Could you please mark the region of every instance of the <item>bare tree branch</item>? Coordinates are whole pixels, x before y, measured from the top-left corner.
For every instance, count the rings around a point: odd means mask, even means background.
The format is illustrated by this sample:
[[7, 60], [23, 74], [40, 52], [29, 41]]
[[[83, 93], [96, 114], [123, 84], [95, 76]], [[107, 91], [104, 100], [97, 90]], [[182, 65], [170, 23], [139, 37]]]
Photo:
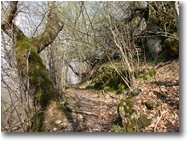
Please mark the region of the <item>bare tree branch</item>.
[[42, 34], [38, 36], [33, 38], [34, 43], [38, 46], [38, 53], [39, 53], [46, 47], [53, 42], [53, 40], [57, 37], [58, 33], [62, 30], [63, 26], [63, 22], [59, 20], [56, 9], [56, 2], [48, 2], [49, 10], [47, 24], [45, 30]]
[[6, 33], [6, 34], [10, 35], [8, 33], [10, 32], [7, 30], [11, 29], [12, 21], [14, 19], [17, 9], [17, 5], [18, 1], [11, 1], [9, 4], [7, 9], [3, 17], [3, 18], [2, 22], [1, 27]]
[[[4, 16], [3, 17], [3, 18], [2, 22], [1, 27], [6, 34], [11, 37], [14, 36], [14, 38], [19, 38], [17, 37], [22, 36], [25, 34], [12, 22], [16, 15], [17, 9], [17, 5], [18, 1], [10, 1], [10, 2]], [[12, 34], [13, 32], [14, 30], [14, 35]]]

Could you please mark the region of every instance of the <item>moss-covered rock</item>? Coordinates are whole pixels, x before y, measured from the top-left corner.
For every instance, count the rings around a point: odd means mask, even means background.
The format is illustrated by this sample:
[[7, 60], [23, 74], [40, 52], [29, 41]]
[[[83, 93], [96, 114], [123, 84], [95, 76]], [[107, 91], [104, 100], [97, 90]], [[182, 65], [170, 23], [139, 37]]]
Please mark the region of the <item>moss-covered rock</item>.
[[[165, 59], [173, 57], [173, 58], [177, 58], [179, 55], [179, 43], [178, 36], [179, 38], [178, 31], [178, 18], [175, 7], [175, 2], [173, 1], [169, 1], [171, 2], [164, 2], [166, 3], [158, 2], [154, 2], [150, 3], [149, 8], [149, 16], [147, 25], [146, 30], [147, 30], [147, 34], [146, 36], [154, 39], [157, 38], [161, 39], [159, 44], [160, 46], [160, 51], [158, 52], [159, 56], [159, 60]], [[154, 46], [150, 46], [150, 48], [155, 49], [156, 48], [151, 48]], [[154, 49], [153, 51], [154, 54]]]
[[135, 110], [134, 106], [133, 99], [134, 98], [130, 97], [127, 98], [119, 104], [118, 111], [119, 109], [119, 114], [122, 120], [122, 127], [121, 127], [122, 129], [125, 128], [126, 132], [140, 132], [144, 131], [145, 127], [146, 127], [151, 124], [151, 119], [149, 119], [148, 120], [147, 115], [146, 115]]
[[[126, 84], [125, 83], [122, 78], [122, 77], [126, 78], [128, 76], [128, 72], [127, 71], [121, 63], [118, 63], [114, 62], [113, 65], [110, 63], [108, 63], [101, 65], [95, 69], [95, 71], [92, 77], [92, 82], [91, 86], [95, 89], [98, 90], [102, 90], [106, 92], [109, 91], [115, 91], [116, 93], [120, 93], [127, 88]], [[113, 66], [114, 64], [115, 68]], [[117, 71], [115, 69], [116, 67]]]
[[[171, 56], [172, 57], [178, 57], [179, 55], [179, 41], [173, 38], [170, 38], [170, 37], [166, 39], [165, 38], [163, 46], [167, 53], [167, 55]], [[174, 35], [176, 35], [175, 33]]]
[[144, 103], [147, 109], [152, 110], [152, 109], [157, 107], [158, 106], [155, 102], [151, 101], [147, 101]]

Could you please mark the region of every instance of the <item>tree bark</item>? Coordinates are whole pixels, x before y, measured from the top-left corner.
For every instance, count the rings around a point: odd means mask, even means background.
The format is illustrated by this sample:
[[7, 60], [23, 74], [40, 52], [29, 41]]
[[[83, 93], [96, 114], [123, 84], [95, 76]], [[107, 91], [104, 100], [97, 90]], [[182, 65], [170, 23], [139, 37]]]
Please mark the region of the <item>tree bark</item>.
[[35, 44], [38, 48], [38, 53], [39, 53], [50, 44], [52, 43], [57, 36], [59, 32], [63, 29], [63, 22], [59, 20], [57, 13], [56, 8], [55, 2], [48, 2], [49, 10], [47, 23], [46, 27], [44, 31], [41, 35], [38, 36], [33, 38], [34, 45]]
[[59, 101], [58, 103], [56, 92], [54, 88], [53, 83], [50, 78], [50, 74], [43, 63], [41, 57], [40, 59], [39, 53], [44, 49], [50, 44], [51, 44], [63, 27], [63, 23], [58, 19], [55, 2], [48, 2], [49, 10], [47, 24], [44, 32], [40, 35], [34, 38], [29, 38], [12, 22], [16, 15], [17, 7], [17, 2], [13, 1], [10, 1], [6, 12], [4, 15], [3, 20], [1, 26], [3, 31], [8, 35], [14, 38], [16, 54], [17, 66], [18, 66], [19, 76], [22, 78], [27, 90], [29, 94], [33, 96], [33, 105], [38, 107], [36, 113], [32, 119], [32, 125], [28, 129], [28, 131], [50, 131], [54, 127], [55, 121], [59, 119], [59, 120], [63, 121], [66, 117], [64, 113], [60, 108]]

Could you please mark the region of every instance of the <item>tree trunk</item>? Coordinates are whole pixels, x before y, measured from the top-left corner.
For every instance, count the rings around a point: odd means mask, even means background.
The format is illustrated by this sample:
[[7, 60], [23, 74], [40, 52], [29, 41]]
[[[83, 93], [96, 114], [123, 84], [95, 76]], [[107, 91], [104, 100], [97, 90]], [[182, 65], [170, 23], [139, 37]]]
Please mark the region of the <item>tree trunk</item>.
[[59, 108], [60, 106], [56, 96], [56, 92], [53, 86], [53, 84], [50, 78], [50, 75], [42, 61], [37, 51], [38, 47], [35, 46], [30, 39], [24, 36], [19, 39], [17, 39], [16, 46], [16, 56], [19, 73], [22, 78], [25, 85], [27, 85], [29, 81], [29, 87], [26, 87], [30, 95], [34, 96], [33, 97], [33, 102], [34, 106], [38, 106], [39, 107], [37, 112], [33, 119], [34, 120], [33, 122], [32, 131], [50, 131], [53, 125], [52, 121], [56, 121], [56, 118], [65, 118], [64, 114]]
[[37, 107], [35, 114], [31, 120], [32, 124], [28, 129], [28, 131], [51, 131], [55, 125], [57, 120], [63, 122], [67, 120], [65, 115], [58, 101], [55, 89], [54, 88], [53, 83], [50, 78], [50, 74], [43, 63], [41, 57], [40, 59], [39, 53], [51, 43], [56, 37], [63, 27], [63, 23], [58, 19], [55, 8], [55, 2], [48, 2], [49, 7], [48, 22], [45, 30], [42, 34], [37, 37], [33, 38], [27, 38], [24, 34], [12, 21], [14, 17], [17, 10], [17, 2], [10, 2], [8, 8], [7, 12], [4, 16], [3, 22], [2, 22], [1, 26], [3, 30], [6, 34], [10, 36], [13, 28], [16, 54], [17, 65], [18, 67], [19, 75], [26, 88], [27, 93], [32, 96], [33, 102], [33, 107]]

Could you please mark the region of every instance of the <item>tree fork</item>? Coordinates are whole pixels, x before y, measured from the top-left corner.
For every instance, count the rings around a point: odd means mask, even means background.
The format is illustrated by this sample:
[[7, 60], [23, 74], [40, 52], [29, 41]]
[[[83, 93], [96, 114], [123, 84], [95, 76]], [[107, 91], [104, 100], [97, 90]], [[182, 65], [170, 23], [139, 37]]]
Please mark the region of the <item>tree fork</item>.
[[9, 36], [12, 37], [11, 29], [13, 30], [13, 34], [15, 45], [17, 65], [18, 65], [18, 69], [20, 76], [23, 80], [25, 84], [28, 79], [29, 83], [29, 87], [27, 88], [28, 92], [33, 96], [34, 105], [39, 107], [37, 112], [34, 116], [32, 120], [32, 127], [29, 127], [28, 131], [50, 131], [53, 127], [53, 123], [58, 119], [63, 121], [66, 117], [64, 113], [60, 108], [59, 102], [58, 102], [55, 89], [54, 88], [53, 83], [50, 78], [50, 74], [43, 63], [41, 57], [40, 59], [39, 53], [44, 49], [50, 44], [51, 44], [63, 27], [63, 23], [58, 18], [56, 11], [56, 7], [55, 2], [48, 2], [49, 10], [47, 24], [45, 30], [42, 34], [38, 36], [33, 38], [29, 38], [12, 22], [16, 15], [17, 7], [18, 2], [10, 1], [6, 13], [3, 18], [1, 26], [2, 30]]

